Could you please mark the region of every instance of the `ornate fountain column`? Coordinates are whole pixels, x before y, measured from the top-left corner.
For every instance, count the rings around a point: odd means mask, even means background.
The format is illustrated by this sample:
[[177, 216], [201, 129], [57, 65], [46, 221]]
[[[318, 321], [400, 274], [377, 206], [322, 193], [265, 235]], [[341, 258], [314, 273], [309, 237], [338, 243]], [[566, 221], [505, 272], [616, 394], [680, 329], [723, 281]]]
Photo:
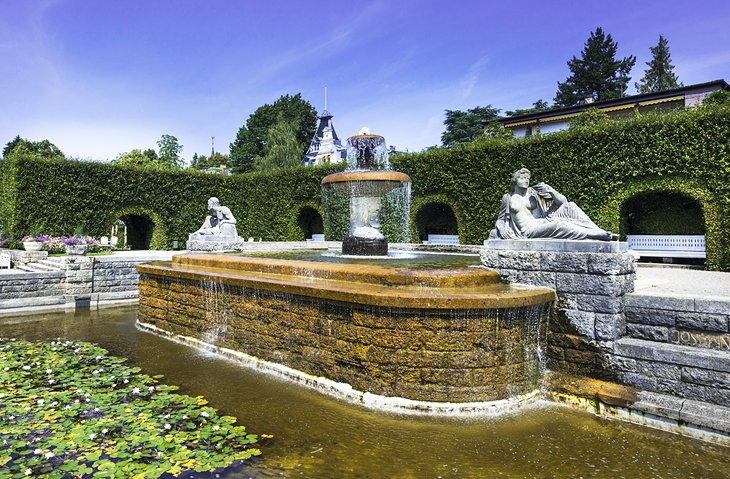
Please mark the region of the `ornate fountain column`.
[[388, 251], [388, 243], [380, 228], [380, 209], [383, 196], [395, 189], [410, 184], [410, 177], [406, 174], [390, 170], [384, 138], [378, 135], [361, 134], [348, 138], [348, 167], [345, 171], [327, 176], [322, 181], [322, 190], [333, 189], [344, 194], [350, 199], [350, 228], [343, 242], [342, 253], [346, 255], [377, 256], [386, 256]]

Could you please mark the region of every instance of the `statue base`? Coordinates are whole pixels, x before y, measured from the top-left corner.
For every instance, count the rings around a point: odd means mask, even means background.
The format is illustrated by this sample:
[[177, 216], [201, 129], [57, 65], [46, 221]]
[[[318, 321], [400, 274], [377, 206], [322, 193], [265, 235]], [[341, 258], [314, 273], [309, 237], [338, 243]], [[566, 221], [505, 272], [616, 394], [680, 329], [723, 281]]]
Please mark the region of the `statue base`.
[[388, 245], [387, 241], [384, 237], [378, 238], [365, 238], [349, 235], [344, 238], [342, 245], [342, 255], [363, 256], [387, 256], [388, 252]]
[[186, 249], [190, 251], [220, 252], [231, 251], [240, 251], [244, 244], [244, 239], [238, 236], [196, 235], [198, 234], [191, 234], [186, 244]]

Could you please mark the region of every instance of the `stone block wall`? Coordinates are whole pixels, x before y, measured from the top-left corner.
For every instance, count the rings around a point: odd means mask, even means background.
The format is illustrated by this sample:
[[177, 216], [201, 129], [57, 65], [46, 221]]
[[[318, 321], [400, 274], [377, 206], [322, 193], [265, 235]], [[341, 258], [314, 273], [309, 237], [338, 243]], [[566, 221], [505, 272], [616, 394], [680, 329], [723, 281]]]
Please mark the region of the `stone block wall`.
[[[727, 440], [730, 429], [730, 301], [725, 298], [695, 298], [678, 295], [657, 296], [633, 293], [635, 267], [633, 255], [625, 251], [592, 252], [503, 250], [486, 248], [481, 252], [482, 264], [497, 271], [506, 281], [551, 287], [555, 289], [558, 299], [551, 315], [548, 337], [547, 366], [552, 372], [546, 380], [547, 396], [559, 399], [563, 393], [637, 412], [622, 416], [627, 420], [642, 423], [648, 416], [661, 418], [654, 426], [683, 434], [694, 434], [687, 424], [714, 431]], [[666, 419], [674, 421], [675, 426], [667, 426]], [[601, 387], [584, 387], [598, 383]]]
[[136, 265], [140, 262], [121, 259], [99, 257], [94, 265], [93, 286], [94, 292], [117, 292], [122, 291], [137, 290], [139, 286], [139, 275], [136, 269]]
[[65, 274], [61, 271], [56, 272], [39, 273], [29, 272], [23, 272], [2, 274], [0, 277], [0, 301], [4, 300], [9, 301], [26, 298], [38, 297], [57, 296], [64, 295], [66, 291], [65, 282]]
[[349, 384], [356, 390], [384, 396], [392, 396], [423, 401], [451, 402], [490, 401], [531, 393], [538, 387], [540, 371], [536, 350], [538, 342], [546, 336], [541, 327], [550, 304], [499, 309], [471, 310], [424, 309], [372, 306], [218, 283], [166, 277], [143, 273], [140, 286], [139, 322], [171, 333], [240, 352], [317, 376]]
[[618, 342], [614, 348], [615, 368], [619, 373], [623, 382], [646, 390], [719, 405], [730, 407], [730, 301], [726, 298], [695, 298], [678, 295], [631, 294], [628, 299], [626, 307], [627, 337]]
[[[0, 314], [14, 314], [44, 309], [73, 309], [77, 307], [97, 307], [101, 304], [116, 304], [137, 301], [139, 285], [139, 275], [136, 269], [137, 264], [160, 258], [151, 255], [147, 257], [140, 256], [133, 258], [118, 257], [66, 256], [57, 258], [56, 262], [57, 270], [30, 272], [22, 271], [0, 274]], [[47, 258], [47, 252], [31, 252], [19, 251], [17, 255], [19, 261], [30, 263]]]
[[611, 380], [614, 376], [609, 367], [613, 342], [625, 335], [626, 321], [624, 310], [628, 293], [632, 292], [635, 275], [635, 259], [632, 254], [618, 248], [612, 252], [572, 251], [511, 250], [484, 248], [480, 253], [482, 265], [498, 272], [502, 278], [510, 283], [518, 283], [546, 287], [555, 290], [558, 298], [550, 320], [548, 340], [548, 366], [551, 370]]

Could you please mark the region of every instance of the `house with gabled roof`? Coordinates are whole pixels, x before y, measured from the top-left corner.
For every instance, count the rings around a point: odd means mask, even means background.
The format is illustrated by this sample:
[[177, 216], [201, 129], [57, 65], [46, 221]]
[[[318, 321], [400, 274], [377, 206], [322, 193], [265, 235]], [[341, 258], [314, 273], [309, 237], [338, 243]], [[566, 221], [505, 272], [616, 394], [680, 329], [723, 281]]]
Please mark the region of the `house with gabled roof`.
[[513, 131], [515, 137], [523, 137], [554, 132], [568, 128], [569, 122], [588, 109], [595, 108], [606, 113], [615, 119], [632, 115], [637, 111], [641, 112], [669, 110], [681, 107], [692, 107], [701, 103], [707, 95], [718, 90], [730, 90], [728, 83], [724, 79], [714, 81], [686, 86], [660, 92], [646, 93], [614, 99], [604, 100], [592, 102], [588, 101], [581, 105], [560, 108], [504, 118], [500, 120], [500, 125]]

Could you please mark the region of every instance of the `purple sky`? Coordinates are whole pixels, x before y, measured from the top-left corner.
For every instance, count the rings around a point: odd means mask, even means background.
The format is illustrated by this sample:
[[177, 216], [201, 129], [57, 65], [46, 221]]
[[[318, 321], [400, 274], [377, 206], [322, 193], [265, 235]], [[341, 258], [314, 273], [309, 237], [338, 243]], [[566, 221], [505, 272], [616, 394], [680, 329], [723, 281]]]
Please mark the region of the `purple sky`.
[[416, 151], [440, 143], [445, 109], [466, 109], [489, 104], [504, 110], [528, 107], [539, 98], [552, 102], [557, 84], [568, 76], [567, 60], [579, 54], [591, 31], [600, 26], [618, 42], [618, 56], [637, 55], [632, 84], [641, 77], [660, 34], [668, 38], [676, 74], [685, 85], [730, 77], [730, 3], [726, 0], [685, 2], [604, 0], [521, 2], [406, 0], [315, 2], [272, 0], [267, 1], [181, 0], [1, 0], [0, 5], [0, 143], [5, 144], [18, 134], [32, 140], [49, 139], [68, 155], [103, 161], [135, 148], [154, 148], [161, 134], [175, 135], [183, 146], [182, 156], [189, 160], [195, 152], [209, 154], [213, 135], [217, 150], [226, 153], [239, 128], [257, 107], [275, 101], [280, 95], [300, 93], [320, 111], [324, 108], [324, 86], [328, 88], [328, 108], [339, 136], [344, 139], [366, 125], [400, 150]]

